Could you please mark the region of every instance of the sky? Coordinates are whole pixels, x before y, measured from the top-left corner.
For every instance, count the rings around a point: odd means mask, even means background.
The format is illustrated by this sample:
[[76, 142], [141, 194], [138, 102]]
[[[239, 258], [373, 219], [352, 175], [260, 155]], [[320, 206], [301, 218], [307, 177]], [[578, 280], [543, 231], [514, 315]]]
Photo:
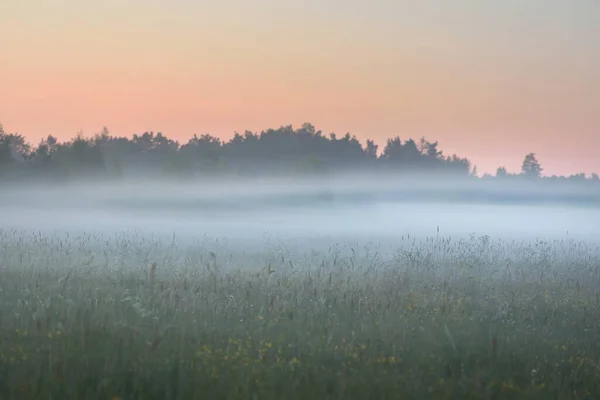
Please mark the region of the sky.
[[50, 133], [65, 141], [81, 131], [90, 136], [106, 126], [116, 136], [159, 130], [183, 143], [194, 134], [210, 133], [225, 139], [248, 129], [254, 131], [309, 122], [324, 132], [352, 133], [362, 140], [373, 139], [383, 146], [388, 137], [436, 139], [446, 154], [456, 153], [473, 161], [479, 172], [494, 172], [499, 165], [517, 172], [526, 153], [535, 152], [548, 175], [600, 171], [600, 1], [594, 0], [456, 0], [452, 1], [354, 0], [225, 0], [221, 2], [197, 0], [0, 0], [0, 120], [6, 131], [22, 133], [34, 144]]

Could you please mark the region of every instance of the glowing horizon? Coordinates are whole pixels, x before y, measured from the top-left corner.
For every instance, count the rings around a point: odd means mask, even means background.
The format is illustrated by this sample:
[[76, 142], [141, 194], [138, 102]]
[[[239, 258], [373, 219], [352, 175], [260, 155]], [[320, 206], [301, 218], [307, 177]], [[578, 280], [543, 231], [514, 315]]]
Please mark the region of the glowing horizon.
[[451, 4], [429, 1], [418, 3], [379, 0], [368, 3], [334, 0], [324, 3], [313, 0], [282, 4], [273, 0], [215, 2], [115, 0], [101, 2], [65, 0], [27, 0], [1, 4], [0, 44], [3, 51], [0, 67], [0, 120], [6, 131], [22, 133], [33, 144], [50, 134], [67, 141], [81, 130], [88, 136], [107, 126], [113, 135], [126, 136], [147, 131], [161, 132], [183, 143], [194, 134], [209, 133], [227, 140], [236, 131], [255, 131], [310, 122], [325, 133], [354, 134], [363, 142], [370, 137], [382, 147], [388, 137], [437, 139], [445, 154], [456, 153], [471, 160], [480, 173], [494, 172], [499, 165], [516, 172], [526, 153], [535, 152], [548, 175], [600, 172], [600, 115], [597, 111], [600, 91], [600, 3], [587, 0], [571, 3], [556, 0], [521, 2], [512, 0], [501, 3], [459, 0]]

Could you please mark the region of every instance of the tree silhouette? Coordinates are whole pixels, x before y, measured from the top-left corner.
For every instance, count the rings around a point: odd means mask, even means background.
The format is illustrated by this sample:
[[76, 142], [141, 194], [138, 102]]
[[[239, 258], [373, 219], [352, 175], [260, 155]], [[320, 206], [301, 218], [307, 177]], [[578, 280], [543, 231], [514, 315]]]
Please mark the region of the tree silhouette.
[[[289, 125], [257, 132], [235, 133], [230, 140], [224, 141], [209, 134], [195, 135], [182, 145], [162, 133], [146, 132], [134, 135], [130, 138], [113, 136], [106, 127], [91, 138], [86, 138], [80, 133], [68, 142], [60, 142], [50, 134], [35, 146], [28, 145], [23, 135], [7, 133], [0, 124], [0, 176], [4, 178], [69, 178], [95, 176], [108, 178], [123, 177], [156, 177], [163, 175], [183, 177], [234, 174], [246, 176], [264, 174], [324, 174], [362, 170], [418, 173], [423, 172], [435, 176], [453, 176], [471, 180], [482, 179], [475, 176], [477, 168], [468, 159], [455, 154], [445, 155], [436, 140], [432, 142], [424, 138], [403, 140], [398, 135], [388, 139], [380, 155], [378, 145], [370, 138], [364, 145], [350, 133], [338, 137], [335, 133], [324, 134], [309, 122], [296, 129]], [[576, 174], [569, 177], [541, 177], [542, 167], [533, 152], [524, 157], [521, 174], [509, 174], [504, 167], [498, 168], [495, 175], [486, 174], [481, 178], [510, 180], [518, 176], [552, 181], [599, 182], [598, 175], [593, 173], [589, 179], [583, 174]]]
[[368, 159], [371, 160], [376, 160], [378, 156], [378, 150], [379, 146], [372, 140], [368, 139], [366, 142], [365, 154]]
[[522, 173], [525, 177], [530, 178], [539, 178], [543, 169], [541, 165], [537, 159], [535, 153], [530, 153], [526, 155], [522, 164]]

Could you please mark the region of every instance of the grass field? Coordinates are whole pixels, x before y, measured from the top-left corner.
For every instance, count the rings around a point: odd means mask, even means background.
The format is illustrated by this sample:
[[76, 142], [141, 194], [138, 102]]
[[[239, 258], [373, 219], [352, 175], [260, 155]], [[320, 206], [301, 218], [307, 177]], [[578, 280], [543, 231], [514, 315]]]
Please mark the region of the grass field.
[[136, 234], [62, 236], [0, 230], [0, 399], [8, 399], [401, 399], [600, 399], [600, 249], [573, 241], [511, 243], [480, 236], [469, 239], [399, 237], [397, 249], [344, 243], [324, 251], [298, 249], [298, 243], [270, 241], [254, 252], [218, 239], [202, 238], [192, 242], [158, 240]]

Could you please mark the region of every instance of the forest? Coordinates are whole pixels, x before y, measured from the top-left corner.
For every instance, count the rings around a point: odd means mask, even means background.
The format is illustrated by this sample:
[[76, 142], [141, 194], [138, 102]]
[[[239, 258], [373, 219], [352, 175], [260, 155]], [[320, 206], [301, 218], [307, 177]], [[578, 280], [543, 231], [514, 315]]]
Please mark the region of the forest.
[[600, 182], [597, 173], [566, 176], [544, 176], [542, 165], [533, 152], [525, 155], [520, 173], [511, 174], [501, 165], [494, 174], [477, 175], [477, 169], [468, 158], [453, 154], [445, 154], [440, 148], [437, 141], [430, 141], [425, 138], [404, 140], [399, 136], [388, 139], [382, 148], [372, 140], [362, 143], [349, 132], [339, 138], [335, 133], [325, 134], [307, 122], [296, 130], [290, 125], [255, 133], [250, 131], [235, 134], [228, 142], [209, 134], [195, 135], [185, 143], [181, 143], [160, 132], [146, 132], [134, 135], [130, 138], [113, 136], [106, 127], [96, 134], [86, 138], [81, 132], [68, 141], [60, 141], [50, 134], [36, 145], [31, 144], [22, 134], [5, 132], [0, 124], [0, 179], [22, 182], [40, 180], [110, 179], [144, 177], [194, 178], [212, 176], [328, 175], [338, 172], [387, 172], [425, 176], [463, 178], [477, 178], [485, 180], [529, 179], [578, 182]]

